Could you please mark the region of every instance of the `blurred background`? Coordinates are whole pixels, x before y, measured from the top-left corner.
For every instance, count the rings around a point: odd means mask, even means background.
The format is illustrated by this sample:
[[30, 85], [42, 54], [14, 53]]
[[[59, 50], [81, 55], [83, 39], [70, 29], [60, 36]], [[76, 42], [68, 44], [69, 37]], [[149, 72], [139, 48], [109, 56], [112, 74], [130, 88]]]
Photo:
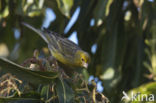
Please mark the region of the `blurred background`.
[[[68, 38], [80, 46], [84, 50], [90, 54], [92, 59], [86, 74], [86, 78], [90, 84], [93, 79], [97, 84], [97, 91], [102, 93], [109, 98], [112, 103], [120, 102], [123, 95], [122, 92], [125, 91], [127, 92], [131, 90], [135, 91], [139, 89], [139, 92], [150, 93], [155, 93], [156, 87], [156, 82], [155, 84], [156, 76], [156, 0], [0, 0], [0, 56], [6, 57], [11, 60], [19, 64], [23, 63], [24, 60], [33, 56], [33, 51], [37, 48], [40, 52], [47, 50], [47, 44], [34, 32], [24, 27], [21, 23], [23, 21], [30, 24], [36, 28], [42, 29], [44, 27], [55, 32], [59, 33]], [[149, 86], [150, 83], [153, 86]]]

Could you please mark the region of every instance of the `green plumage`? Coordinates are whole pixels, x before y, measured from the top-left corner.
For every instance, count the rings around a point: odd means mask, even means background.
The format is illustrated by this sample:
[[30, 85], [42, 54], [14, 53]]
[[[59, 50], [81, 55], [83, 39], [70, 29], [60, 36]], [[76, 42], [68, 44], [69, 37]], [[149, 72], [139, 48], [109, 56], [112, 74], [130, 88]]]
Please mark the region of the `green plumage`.
[[52, 56], [56, 58], [59, 62], [63, 63], [63, 64], [73, 68], [74, 67], [85, 67], [88, 65], [86, 65], [89, 61], [90, 58], [88, 53], [84, 51], [77, 45], [73, 42], [69, 40], [54, 32], [48, 30], [44, 28], [45, 29], [41, 30], [37, 29], [26, 23], [21, 23], [30, 29], [34, 31], [41, 36], [44, 41], [48, 44], [48, 47], [50, 51], [52, 54]]

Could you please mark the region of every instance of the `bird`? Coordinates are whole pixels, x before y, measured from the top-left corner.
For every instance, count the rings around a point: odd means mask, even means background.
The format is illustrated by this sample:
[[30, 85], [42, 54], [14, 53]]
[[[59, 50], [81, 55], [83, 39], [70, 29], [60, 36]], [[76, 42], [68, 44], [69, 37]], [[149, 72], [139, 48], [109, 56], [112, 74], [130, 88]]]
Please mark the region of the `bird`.
[[59, 62], [67, 67], [72, 68], [70, 69], [79, 68], [88, 68], [88, 65], [90, 61], [90, 56], [87, 52], [83, 50], [76, 44], [70, 40], [55, 32], [49, 30], [45, 28], [42, 29], [44, 30], [34, 28], [34, 27], [24, 22], [22, 22], [23, 25], [37, 33], [48, 45], [49, 50], [53, 57]]

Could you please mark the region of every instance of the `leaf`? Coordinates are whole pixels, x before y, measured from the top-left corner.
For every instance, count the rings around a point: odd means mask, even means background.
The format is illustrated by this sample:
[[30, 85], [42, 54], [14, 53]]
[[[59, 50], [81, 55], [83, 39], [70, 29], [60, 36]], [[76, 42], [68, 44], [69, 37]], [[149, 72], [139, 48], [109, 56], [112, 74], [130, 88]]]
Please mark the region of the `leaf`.
[[73, 96], [74, 98], [74, 93], [72, 89], [71, 90], [71, 86], [70, 88], [69, 85], [61, 78], [60, 78], [56, 80], [56, 90], [59, 100], [60, 103], [71, 103]]
[[51, 83], [54, 79], [58, 77], [58, 73], [54, 72], [49, 72], [33, 71], [28, 69], [17, 64], [13, 63], [13, 62], [1, 57], [0, 58], [0, 69], [6, 73], [10, 73], [14, 75], [18, 78], [22, 80], [28, 81], [29, 82], [35, 85], [43, 84], [47, 84]]
[[104, 18], [104, 17], [108, 16], [110, 7], [113, 1], [114, 0], [106, 0], [102, 1], [104, 0], [99, 0], [96, 7], [95, 6], [94, 15], [96, 21], [97, 21], [101, 19], [102, 21]]
[[73, 0], [56, 0], [58, 5], [58, 7], [63, 14], [68, 17], [70, 17], [70, 11], [73, 5]]
[[[135, 98], [137, 99], [132, 102], [133, 103], [140, 103], [144, 102], [146, 97], [142, 95], [146, 94], [148, 96], [152, 95], [155, 96], [156, 94], [156, 82], [149, 82], [151, 83], [144, 84], [140, 86], [137, 88], [133, 89], [128, 92], [128, 96], [130, 97], [134, 96], [132, 95], [136, 96], [134, 95], [138, 96]], [[137, 100], [142, 100], [140, 99], [144, 98], [144, 101], [140, 102]], [[123, 102], [125, 103], [129, 103], [129, 101], [125, 101], [127, 102]], [[151, 102], [149, 103], [153, 103], [155, 102]], [[137, 93], [138, 95], [136, 95]], [[132, 94], [133, 92], [133, 95]]]
[[11, 102], [22, 103], [20, 102], [25, 103], [43, 103], [43, 102], [40, 98], [40, 94], [36, 92], [31, 92], [27, 93], [21, 94], [21, 97], [17, 97], [17, 96], [9, 98], [7, 97], [0, 97], [0, 103], [6, 103], [10, 102], [13, 103]]
[[43, 86], [43, 88], [41, 90], [41, 97], [45, 98], [43, 99], [48, 99], [49, 95], [50, 90], [49, 92], [49, 90], [50, 86], [48, 85], [47, 85]]
[[16, 103], [19, 103], [17, 102], [22, 103], [20, 102], [25, 103], [44, 103], [39, 101], [42, 101], [38, 99], [28, 98], [0, 98], [0, 102], [2, 103], [6, 103], [16, 101]]

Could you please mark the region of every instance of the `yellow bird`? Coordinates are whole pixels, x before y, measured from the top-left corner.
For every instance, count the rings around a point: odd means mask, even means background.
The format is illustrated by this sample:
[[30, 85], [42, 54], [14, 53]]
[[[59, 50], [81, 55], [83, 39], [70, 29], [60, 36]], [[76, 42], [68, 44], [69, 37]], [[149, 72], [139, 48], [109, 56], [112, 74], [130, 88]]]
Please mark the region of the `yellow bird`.
[[77, 45], [73, 42], [69, 40], [54, 32], [48, 30], [44, 28], [44, 30], [41, 30], [37, 29], [26, 23], [21, 23], [30, 29], [34, 31], [40, 35], [48, 45], [48, 47], [53, 57], [63, 64], [67, 66], [68, 67], [73, 68], [82, 67], [87, 68], [88, 66], [89, 60], [90, 62], [90, 57], [88, 53], [84, 51]]

